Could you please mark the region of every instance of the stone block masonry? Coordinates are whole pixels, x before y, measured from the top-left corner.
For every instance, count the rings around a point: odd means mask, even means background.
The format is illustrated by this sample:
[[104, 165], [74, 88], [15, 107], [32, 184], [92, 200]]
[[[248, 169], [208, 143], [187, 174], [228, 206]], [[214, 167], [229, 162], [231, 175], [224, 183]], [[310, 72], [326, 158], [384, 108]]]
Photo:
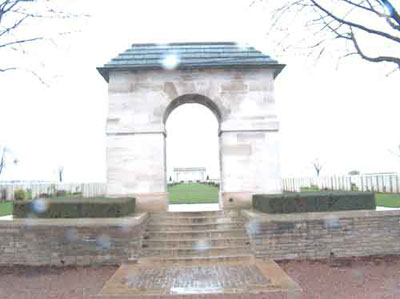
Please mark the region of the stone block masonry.
[[[274, 80], [284, 66], [263, 53], [251, 47], [244, 48], [235, 43], [174, 43], [162, 46], [155, 44], [135, 44], [129, 49], [98, 70], [108, 83], [109, 100], [106, 132], [107, 156], [107, 195], [112, 197], [133, 196], [137, 199], [137, 209], [141, 211], [167, 211], [168, 201], [166, 166], [166, 140], [168, 135], [166, 131], [166, 122], [171, 112], [181, 104], [195, 103], [207, 106], [215, 115], [219, 123], [220, 189], [220, 206], [225, 209], [236, 208], [251, 208], [251, 195], [258, 193], [281, 193], [281, 182], [279, 164], [279, 121], [275, 105], [274, 90]], [[166, 57], [177, 57], [180, 62], [173, 68], [166, 68], [162, 63]]]
[[[145, 243], [143, 240], [146, 229], [152, 230], [147, 212], [130, 217], [101, 219], [25, 219], [9, 221], [0, 221], [1, 240], [0, 245], [0, 266], [15, 265], [44, 265], [61, 266], [118, 265], [128, 261], [137, 261], [144, 251], [144, 244], [148, 250], [159, 250], [161, 245], [173, 244], [189, 250], [194, 249], [193, 244], [202, 245], [192, 238], [193, 232], [178, 231], [176, 235], [181, 237], [182, 241], [170, 239], [173, 222], [165, 223], [163, 233], [167, 237], [155, 236], [157, 240], [147, 239]], [[332, 257], [366, 256], [377, 255], [398, 255], [400, 251], [400, 211], [355, 211], [282, 214], [265, 214], [249, 210], [242, 210], [241, 215], [248, 219], [242, 222], [246, 226], [252, 246], [246, 245], [245, 255], [253, 256], [257, 258], [278, 260], [287, 259], [320, 259]], [[225, 248], [234, 249], [247, 239], [246, 231], [243, 227], [244, 235], [236, 236], [230, 241], [218, 231], [214, 239], [210, 233], [206, 233], [209, 245], [218, 250]], [[218, 217], [211, 221], [201, 222], [201, 226], [211, 227], [216, 225], [223, 228], [226, 224]], [[171, 252], [171, 247], [166, 246], [164, 251]], [[196, 235], [200, 235], [204, 232], [196, 230]], [[200, 255], [205, 254], [199, 250]], [[200, 226], [192, 224], [196, 228]]]
[[243, 210], [241, 214], [249, 220], [247, 229], [251, 239], [253, 251], [257, 258], [281, 260], [282, 259], [320, 259], [332, 257], [339, 257], [385, 255], [396, 255], [400, 253], [400, 211], [359, 211], [325, 212], [286, 214], [266, 214], [249, 210]]
[[138, 257], [142, 242], [142, 237], [145, 225], [148, 218], [148, 214], [144, 213], [129, 217], [102, 219], [98, 218], [84, 219], [25, 219], [9, 221], [0, 221], [1, 240], [0, 245], [0, 265], [49, 265], [56, 266], [77, 265], [81, 266], [96, 265], [118, 265], [127, 260], [136, 261]]

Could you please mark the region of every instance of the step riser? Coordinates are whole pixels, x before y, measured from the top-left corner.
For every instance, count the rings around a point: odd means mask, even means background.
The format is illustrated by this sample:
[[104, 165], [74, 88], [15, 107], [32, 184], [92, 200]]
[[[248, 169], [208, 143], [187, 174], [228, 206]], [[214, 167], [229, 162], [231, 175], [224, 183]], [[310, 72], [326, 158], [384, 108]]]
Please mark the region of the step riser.
[[168, 212], [156, 213], [152, 213], [151, 216], [164, 217], [170, 218], [183, 217], [205, 217], [212, 216], [210, 217], [223, 216], [239, 216], [241, 211], [237, 210], [222, 210], [220, 211], [212, 211], [192, 212]]
[[143, 245], [144, 247], [149, 248], [193, 248], [205, 243], [212, 247], [216, 247], [241, 246], [245, 246], [250, 244], [250, 240], [246, 238], [235, 240], [236, 239], [217, 240], [199, 240], [195, 239], [195, 240], [182, 241], [178, 240], [174, 241], [163, 240], [165, 241], [144, 240]]
[[208, 249], [205, 247], [199, 246], [197, 250], [195, 249], [171, 249], [167, 250], [147, 249], [143, 252], [142, 256], [149, 256], [156, 257], [154, 256], [165, 257], [171, 257], [190, 256], [197, 257], [202, 256], [207, 257], [212, 256], [233, 255], [250, 254], [252, 249], [248, 247], [240, 248], [228, 248], [218, 249], [212, 248]]
[[249, 263], [254, 261], [254, 257], [252, 256], [230, 256], [226, 257], [212, 257], [200, 258], [192, 257], [194, 258], [188, 257], [175, 258], [173, 257], [164, 257], [146, 258], [146, 257], [141, 259], [144, 263], [151, 261], [161, 261], [164, 263], [169, 263], [173, 264], [180, 263], [178, 264], [187, 263], [189, 264], [194, 262], [197, 264], [195, 265], [202, 264], [210, 264], [208, 263], [216, 264], [224, 262], [238, 262]]
[[144, 238], [145, 240], [150, 239], [148, 240], [155, 239], [160, 239], [164, 240], [177, 239], [178, 236], [182, 239], [206, 239], [213, 238], [211, 239], [220, 238], [246, 238], [247, 234], [245, 230], [240, 231], [235, 231], [217, 232], [219, 231], [213, 232], [182, 232], [174, 233], [152, 232], [146, 232]]
[[236, 222], [239, 223], [246, 223], [245, 219], [241, 217], [212, 217], [190, 218], [179, 217], [175, 218], [159, 218], [153, 217], [155, 218], [150, 218], [150, 223], [152, 224], [169, 225], [174, 225], [178, 224], [180, 225], [203, 224], [220, 224]]
[[244, 223], [228, 223], [224, 224], [216, 224], [194, 225], [169, 225], [171, 226], [165, 225], [155, 225], [151, 224], [147, 226], [146, 230], [150, 232], [155, 231], [153, 232], [175, 231], [194, 231], [215, 230], [222, 230], [241, 229], [244, 227]]

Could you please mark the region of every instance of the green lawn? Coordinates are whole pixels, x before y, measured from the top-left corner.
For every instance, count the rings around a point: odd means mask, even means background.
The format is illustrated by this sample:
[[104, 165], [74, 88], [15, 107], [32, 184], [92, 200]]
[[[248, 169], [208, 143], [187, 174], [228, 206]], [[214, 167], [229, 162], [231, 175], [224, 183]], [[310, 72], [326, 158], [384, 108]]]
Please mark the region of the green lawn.
[[3, 201], [5, 202], [0, 202], [0, 216], [11, 215], [12, 213], [13, 206], [11, 201]]
[[182, 183], [168, 188], [169, 196], [169, 204], [183, 204], [206, 203], [218, 203], [218, 187], [203, 184], [195, 183]]
[[375, 193], [375, 197], [376, 205], [378, 206], [391, 207], [396, 208], [400, 208], [400, 194], [389, 194], [379, 193]]

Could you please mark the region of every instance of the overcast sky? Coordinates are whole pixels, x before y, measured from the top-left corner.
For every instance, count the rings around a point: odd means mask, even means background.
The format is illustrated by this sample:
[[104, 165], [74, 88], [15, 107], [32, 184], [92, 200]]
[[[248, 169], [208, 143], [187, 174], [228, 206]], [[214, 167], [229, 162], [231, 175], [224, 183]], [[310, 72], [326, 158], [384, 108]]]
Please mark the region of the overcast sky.
[[[300, 55], [279, 55], [267, 38], [269, 19], [266, 9], [261, 6], [250, 7], [250, 1], [207, 0], [197, 1], [170, 1], [140, 0], [132, 1], [58, 0], [60, 4], [74, 11], [89, 13], [92, 17], [74, 22], [72, 29], [80, 28], [80, 32], [58, 39], [56, 43], [45, 43], [27, 48], [29, 55], [20, 56], [12, 52], [0, 52], [0, 62], [17, 62], [38, 71], [50, 85], [45, 86], [29, 73], [20, 71], [0, 74], [0, 145], [7, 145], [19, 160], [18, 166], [9, 166], [0, 179], [22, 179], [55, 180], [57, 166], [64, 165], [66, 181], [105, 181], [105, 123], [107, 107], [107, 84], [95, 69], [129, 47], [131, 43], [154, 42], [234, 41], [252, 45], [275, 57], [288, 65], [276, 80], [276, 98], [281, 125], [281, 167], [283, 176], [314, 176], [311, 162], [317, 157], [324, 166], [321, 174], [343, 174], [355, 169], [364, 172], [400, 171], [400, 159], [392, 153], [400, 143], [399, 90], [400, 72], [387, 76], [387, 70], [381, 66], [364, 62], [355, 57], [346, 60], [337, 68], [337, 59], [322, 59], [316, 64]], [[213, 176], [218, 176], [218, 154], [217, 123], [213, 114], [205, 108], [194, 105], [185, 105], [178, 108], [170, 115], [167, 125], [168, 134], [167, 145], [168, 167], [205, 166]], [[57, 31], [62, 25], [42, 24], [25, 28], [27, 34], [30, 30]]]

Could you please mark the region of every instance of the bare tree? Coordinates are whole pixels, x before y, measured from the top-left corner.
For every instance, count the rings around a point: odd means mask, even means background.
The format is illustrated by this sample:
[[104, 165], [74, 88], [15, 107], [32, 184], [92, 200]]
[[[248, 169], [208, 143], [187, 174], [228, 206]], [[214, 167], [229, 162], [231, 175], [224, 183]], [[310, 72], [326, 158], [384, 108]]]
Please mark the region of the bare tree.
[[[0, 56], [4, 56], [5, 51], [11, 51], [7, 53], [26, 55], [28, 52], [25, 46], [45, 41], [54, 42], [55, 36], [65, 35], [72, 32], [71, 26], [66, 27], [68, 30], [47, 35], [43, 30], [35, 30], [32, 28], [42, 28], [38, 25], [48, 24], [47, 28], [51, 31], [52, 24], [51, 21], [65, 21], [69, 19], [75, 19], [86, 15], [81, 15], [68, 12], [59, 9], [56, 5], [56, 1], [40, 0], [0, 0]], [[0, 60], [0, 73], [22, 68], [17, 65], [9, 64], [7, 60]], [[33, 70], [26, 70], [33, 74], [40, 79], [37, 73]]]
[[[399, 3], [394, 0], [281, 0], [279, 5], [274, 11], [271, 32], [282, 32], [284, 37], [279, 39], [278, 45], [284, 50], [291, 48], [306, 50], [308, 55], [315, 55], [317, 59], [325, 52], [339, 51], [340, 58], [356, 55], [369, 62], [382, 63], [388, 63], [395, 66], [395, 70], [400, 70], [400, 26]], [[267, 1], [270, 5], [275, 5], [277, 1], [267, 0], [258, 0], [262, 2]], [[294, 36], [302, 35], [299, 39]]]
[[58, 170], [58, 174], [59, 182], [61, 183], [63, 182], [64, 166], [59, 166]]
[[[5, 169], [8, 162], [7, 156], [10, 154], [10, 150], [6, 147], [5, 146], [3, 147], [0, 146], [0, 176]], [[19, 161], [15, 158], [11, 161], [15, 164], [19, 163], [17, 162]]]
[[323, 167], [323, 166], [318, 159], [315, 159], [312, 163], [313, 166], [315, 170], [318, 177], [320, 176], [320, 173]]

